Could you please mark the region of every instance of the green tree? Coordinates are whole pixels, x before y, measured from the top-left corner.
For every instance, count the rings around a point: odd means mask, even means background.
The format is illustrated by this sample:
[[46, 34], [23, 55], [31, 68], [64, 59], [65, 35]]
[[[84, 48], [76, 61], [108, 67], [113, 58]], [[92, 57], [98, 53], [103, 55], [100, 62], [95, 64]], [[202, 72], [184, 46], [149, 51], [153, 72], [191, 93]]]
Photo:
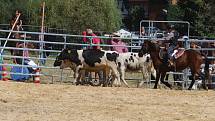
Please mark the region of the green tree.
[[9, 23], [9, 21], [12, 16], [11, 13], [12, 15], [11, 9], [12, 5], [10, 0], [0, 0], [0, 4], [1, 2], [0, 6], [1, 10], [0, 12], [0, 16], [1, 20], [0, 18], [0, 23]]
[[[179, 0], [178, 4], [176, 5], [170, 5], [168, 8], [168, 20], [177, 20], [186, 21], [190, 22], [191, 27], [190, 32], [191, 35], [200, 36], [213, 36], [214, 34], [215, 18], [215, 14], [213, 10], [214, 10], [215, 2], [214, 0]], [[183, 29], [182, 31], [184, 31]]]
[[41, 3], [44, 1], [46, 2], [45, 21], [45, 25], [49, 27], [63, 28], [69, 30], [69, 31], [76, 30], [82, 31], [83, 30], [87, 28], [85, 27], [89, 27], [95, 30], [110, 31], [114, 31], [118, 29], [122, 25], [120, 12], [117, 8], [116, 0], [62, 0], [64, 1], [54, 0], [0, 0], [1, 4], [0, 5], [1, 9], [0, 14], [1, 18], [0, 22], [3, 23], [9, 23], [8, 19], [9, 20], [15, 12], [16, 9], [21, 10], [25, 19], [23, 24], [27, 24], [39, 26], [41, 25]]
[[62, 28], [66, 28], [69, 30], [83, 30], [87, 28], [85, 27], [89, 27], [95, 30], [110, 31], [114, 31], [118, 29], [120, 27], [121, 23], [121, 17], [116, 5], [115, 0], [79, 0], [81, 1], [73, 0], [64, 1], [52, 0], [47, 0], [47, 8], [48, 8], [46, 16], [46, 24], [49, 26]]
[[215, 37], [215, 10], [214, 12], [215, 8], [215, 1], [213, 0], [205, 0], [205, 7], [204, 14], [201, 14], [200, 12], [200, 16], [203, 20], [204, 18], [204, 21], [201, 27], [205, 30], [204, 31], [203, 35], [206, 36], [211, 37]]

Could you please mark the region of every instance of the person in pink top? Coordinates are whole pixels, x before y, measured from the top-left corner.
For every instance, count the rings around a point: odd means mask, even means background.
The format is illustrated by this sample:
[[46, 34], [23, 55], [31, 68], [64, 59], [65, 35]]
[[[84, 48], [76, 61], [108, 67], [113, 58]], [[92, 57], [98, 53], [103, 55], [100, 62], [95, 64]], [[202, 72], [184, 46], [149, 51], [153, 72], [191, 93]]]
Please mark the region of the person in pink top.
[[[86, 44], [90, 44], [91, 43], [91, 39], [92, 39], [92, 43], [95, 44], [100, 44], [101, 43], [101, 39], [97, 37], [97, 35], [93, 33], [92, 29], [86, 29], [86, 31], [82, 32], [82, 35], [85, 36], [92, 36], [92, 38], [87, 37], [83, 37], [83, 42]], [[90, 49], [92, 48], [93, 49], [100, 49], [100, 46], [93, 46], [91, 47], [89, 46], [85, 48]]]
[[[20, 52], [18, 52], [19, 54], [17, 55], [21, 55], [21, 53], [23, 57], [29, 57], [29, 51], [27, 50], [16, 50]], [[19, 41], [16, 45], [16, 48], [29, 48], [27, 47], [31, 44], [19, 43]], [[32, 46], [32, 48], [33, 48], [33, 47]]]
[[[114, 45], [112, 48], [112, 51], [117, 51], [119, 53], [124, 53], [128, 52], [128, 48], [127, 48], [125, 43], [120, 40], [122, 39], [118, 38], [112, 38], [111, 43], [111, 45]], [[120, 33], [113, 33], [113, 37], [120, 37]], [[118, 46], [114, 46], [116, 45], [120, 45]]]

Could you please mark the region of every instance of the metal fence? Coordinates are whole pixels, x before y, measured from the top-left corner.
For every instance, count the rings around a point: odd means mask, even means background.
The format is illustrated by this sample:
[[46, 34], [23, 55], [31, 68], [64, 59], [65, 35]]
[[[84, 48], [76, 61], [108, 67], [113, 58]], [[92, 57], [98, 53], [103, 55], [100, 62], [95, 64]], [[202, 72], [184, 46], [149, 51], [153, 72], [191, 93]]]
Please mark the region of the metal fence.
[[[69, 70], [60, 70], [59, 68], [53, 67], [53, 63], [57, 55], [61, 50], [62, 49], [68, 47], [77, 49], [82, 47], [83, 46], [96, 46], [98, 45], [92, 43], [88, 44], [83, 44], [81, 39], [85, 36], [79, 35], [60, 34], [50, 33], [31, 32], [23, 31], [12, 31], [13, 34], [14, 33], [21, 33], [25, 35], [35, 36], [41, 36], [39, 35], [50, 36], [54, 36], [57, 38], [62, 38], [53, 40], [48, 39], [43, 41], [39, 41], [39, 39], [32, 39], [26, 38], [26, 36], [22, 39], [14, 39], [10, 38], [0, 37], [0, 39], [2, 43], [6, 42], [7, 39], [8, 43], [13, 42], [33, 43], [40, 46], [37, 48], [16, 48], [11, 46], [1, 47], [0, 48], [0, 49], [5, 51], [1, 54], [1, 58], [3, 58], [3, 61], [0, 65], [2, 66], [6, 66], [9, 68], [17, 66], [22, 67], [31, 67], [23, 64], [21, 65], [15, 64], [11, 61], [15, 58], [20, 58], [24, 60], [26, 58], [34, 60], [37, 63], [38, 67], [42, 69], [41, 74], [39, 75], [44, 76], [43, 80], [48, 80], [48, 83], [51, 82], [60, 80], [60, 82], [67, 79], [71, 80], [71, 71]], [[131, 48], [140, 49], [140, 46], [133, 46], [134, 41], [135, 42], [142, 42], [146, 39], [149, 39], [147, 38], [120, 38], [124, 40], [123, 41], [127, 42], [128, 46], [126, 47]], [[13, 50], [18, 51], [16, 50], [28, 51], [31, 53], [31, 57], [16, 56], [10, 55], [8, 51]], [[100, 38], [104, 41], [103, 43], [98, 46], [100, 46], [105, 50], [109, 50], [109, 48], [114, 46], [108, 44], [111, 39], [110, 37], [101, 36], [97, 36]], [[185, 80], [188, 80], [187, 77], [189, 74], [187, 70], [186, 72], [182, 73], [178, 73], [172, 72], [169, 74], [183, 74]], [[48, 44], [53, 47], [51, 48], [53, 49], [44, 49], [44, 45]], [[47, 57], [41, 56], [41, 53], [48, 53], [46, 52], [52, 53]], [[7, 33], [11, 32], [10, 30], [0, 30], [0, 33]], [[180, 41], [185, 41], [189, 43], [189, 42], [194, 41], [199, 41], [201, 40], [187, 40], [180, 39]], [[205, 49], [206, 50], [215, 51], [214, 48], [202, 48], [201, 50]], [[202, 42], [215, 42], [214, 40], [202, 40], [200, 41]], [[129, 78], [129, 80], [140, 80], [140, 78], [134, 78], [138, 76], [136, 76], [132, 78]], [[20, 73], [15, 73], [17, 74], [24, 75], [23, 71]], [[186, 87], [187, 81], [183, 82]], [[91, 36], [87, 36], [85, 37], [92, 38]], [[46, 63], [42, 63], [42, 61], [46, 61]], [[214, 56], [209, 58], [214, 59]], [[65, 71], [67, 72], [65, 76]], [[15, 74], [10, 72], [9, 72], [11, 74]], [[28, 74], [31, 75], [35, 75], [33, 74]]]
[[[27, 59], [31, 59], [35, 61], [37, 63], [38, 67], [42, 69], [41, 73], [41, 77], [43, 75], [49, 75], [51, 78], [59, 76], [60, 80], [61, 80], [65, 77], [61, 72], [60, 76], [59, 73], [55, 74], [52, 74], [52, 71], [48, 72], [49, 71], [44, 72], [44, 70], [51, 69], [59, 69], [55, 67], [53, 67], [53, 63], [57, 55], [62, 49], [67, 47], [74, 48], [80, 48], [83, 46], [98, 46], [92, 43], [88, 44], [83, 44], [82, 41], [83, 36], [81, 35], [58, 34], [50, 33], [29, 32], [25, 31], [12, 31], [12, 34], [13, 33], [17, 33], [32, 36], [41, 36], [39, 35], [50, 36], [55, 36], [55, 38], [62, 38], [60, 39], [50, 40], [50, 39], [42, 41], [39, 41], [38, 37], [35, 39], [30, 38], [30, 39], [25, 36], [22, 39], [6, 38], [2, 35], [0, 38], [1, 43], [8, 46], [1, 46], [0, 48], [2, 52], [1, 56], [3, 59], [3, 63], [0, 64], [2, 66], [7, 66], [8, 68], [15, 67], [31, 67], [23, 64], [22, 65], [14, 64], [13, 61], [14, 58], [21, 58], [22, 60]], [[20, 48], [13, 47], [9, 45], [6, 45], [10, 43], [11, 42], [22, 42], [26, 44], [27, 43], [33, 43], [37, 45], [39, 45], [39, 47], [35, 48], [26, 48], [28, 47]], [[33, 54], [29, 57], [25, 57], [10, 55], [8, 51], [13, 50], [17, 51], [22, 50], [24, 53], [24, 51], [28, 51]], [[110, 37], [98, 36], [100, 38], [105, 42], [99, 45], [105, 50], [109, 50], [109, 48], [114, 46], [108, 44], [111, 38]], [[41, 53], [45, 53], [48, 52], [52, 54], [46, 58], [44, 58], [41, 54]], [[44, 49], [45, 44], [49, 44], [49, 46], [52, 46], [52, 49]], [[11, 32], [10, 30], [0, 30], [0, 33], [7, 33]], [[125, 41], [129, 43], [132, 38], [124, 38]], [[49, 62], [45, 65], [41, 64], [41, 60]], [[15, 73], [18, 74], [23, 75], [27, 75], [22, 72], [20, 73]], [[88, 38], [92, 38], [91, 36], [87, 36]], [[126, 46], [129, 47], [134, 47], [132, 46]], [[9, 74], [15, 74], [13, 73], [9, 72], [11, 73]], [[33, 74], [28, 74], [31, 75], [35, 75]], [[61, 70], [56, 70], [59, 71]]]

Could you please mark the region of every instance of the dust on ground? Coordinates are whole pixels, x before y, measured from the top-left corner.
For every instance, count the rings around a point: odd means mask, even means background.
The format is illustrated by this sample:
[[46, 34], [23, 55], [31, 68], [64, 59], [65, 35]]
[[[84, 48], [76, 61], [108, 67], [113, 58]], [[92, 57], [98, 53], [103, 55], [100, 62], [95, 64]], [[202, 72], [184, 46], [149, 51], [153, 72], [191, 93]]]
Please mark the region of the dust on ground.
[[41, 84], [9, 82], [4, 82], [0, 81], [0, 120], [3, 121], [58, 121], [130, 121], [204, 121], [215, 121], [215, 91], [212, 90], [208, 91], [202, 91], [196, 90], [190, 91], [158, 89], [157, 90], [141, 88], [108, 87], [75, 86], [71, 85], [47, 84]]

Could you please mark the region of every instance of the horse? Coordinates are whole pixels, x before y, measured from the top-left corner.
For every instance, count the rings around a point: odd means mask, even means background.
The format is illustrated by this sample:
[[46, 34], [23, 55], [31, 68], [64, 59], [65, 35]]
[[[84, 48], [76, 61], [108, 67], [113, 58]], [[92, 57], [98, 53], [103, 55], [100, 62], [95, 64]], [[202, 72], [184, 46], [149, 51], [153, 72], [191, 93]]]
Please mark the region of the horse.
[[[206, 79], [208, 79], [209, 75], [209, 61], [206, 55], [202, 55], [202, 54], [196, 51], [191, 49], [185, 50], [183, 54], [175, 60], [175, 64], [176, 68], [172, 68], [167, 65], [163, 64], [163, 60], [159, 57], [159, 54], [161, 49], [158, 43], [153, 41], [147, 40], [145, 40], [139, 52], [139, 54], [151, 53], [150, 54], [155, 70], [156, 70], [156, 79], [154, 87], [154, 89], [157, 89], [157, 87], [159, 80], [164, 84], [171, 89], [172, 89], [172, 85], [167, 82], [164, 81], [164, 78], [166, 74], [166, 72], [171, 71], [180, 71], [190, 67], [191, 71], [191, 75], [192, 73], [191, 80], [192, 80], [189, 86], [188, 90], [191, 90], [195, 82], [196, 77], [201, 76], [203, 80], [203, 88], [206, 89], [207, 89], [206, 84]], [[204, 78], [202, 75], [200, 71], [201, 63], [202, 65], [205, 59], [205, 73]]]
[[[211, 48], [209, 49], [215, 48], [215, 42], [205, 42], [199, 43], [195, 42], [191, 42], [190, 47], [196, 49], [198, 49], [199, 52], [204, 54], [208, 56], [209, 57], [215, 57], [215, 50], [201, 50], [201, 48]], [[214, 77], [210, 76], [209, 79], [208, 83], [208, 87], [209, 89], [213, 87], [210, 86], [212, 85], [212, 80], [213, 82], [212, 78]], [[211, 58], [210, 61], [210, 63], [209, 64], [213, 65], [215, 64], [215, 60]], [[209, 74], [211, 75], [213, 68], [213, 66], [209, 68]]]
[[[162, 49], [163, 47], [162, 52], [163, 54], [167, 53], [167, 49], [169, 45], [170, 44], [166, 42], [166, 39], [160, 38], [162, 39], [158, 39], [157, 42]], [[176, 81], [174, 84], [175, 85], [181, 86], [182, 88], [182, 86], [181, 82], [178, 81], [183, 81], [183, 75], [179, 74], [173, 74], [173, 80]], [[178, 44], [180, 48], [182, 48], [184, 44], [182, 41], [179, 41]], [[169, 78], [169, 74], [166, 74], [165, 81], [168, 81]]]

